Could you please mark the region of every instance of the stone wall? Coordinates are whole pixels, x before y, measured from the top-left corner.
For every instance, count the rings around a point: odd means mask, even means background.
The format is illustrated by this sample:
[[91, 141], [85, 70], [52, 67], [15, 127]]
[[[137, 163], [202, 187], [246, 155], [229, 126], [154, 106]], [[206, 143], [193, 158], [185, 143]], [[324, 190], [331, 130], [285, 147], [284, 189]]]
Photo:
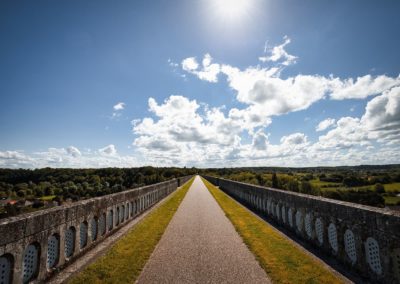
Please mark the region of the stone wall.
[[386, 283], [400, 283], [400, 212], [389, 211], [378, 208], [297, 193], [247, 184], [219, 178], [206, 176], [207, 180], [254, 211], [263, 215], [269, 220], [292, 231], [301, 238], [326, 254], [338, 260], [345, 269], [353, 272], [369, 282]]
[[66, 205], [0, 220], [0, 284], [38, 282], [42, 282], [83, 254], [140, 214], [171, 193], [192, 177], [188, 176], [156, 184], [129, 190], [101, 197], [93, 198]]

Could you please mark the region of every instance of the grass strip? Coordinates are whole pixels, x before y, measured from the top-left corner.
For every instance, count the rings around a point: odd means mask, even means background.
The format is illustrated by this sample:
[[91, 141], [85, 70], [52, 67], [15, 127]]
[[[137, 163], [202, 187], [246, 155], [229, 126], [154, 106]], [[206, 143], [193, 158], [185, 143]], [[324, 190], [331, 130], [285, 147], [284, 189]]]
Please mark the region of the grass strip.
[[279, 233], [271, 226], [251, 213], [219, 189], [204, 179], [202, 179], [206, 186], [214, 197], [245, 243], [274, 283], [344, 283], [341, 279], [322, 264], [300, 249]]
[[193, 182], [194, 178], [192, 178], [177, 191], [167, 200], [132, 228], [125, 236], [115, 243], [111, 249], [103, 256], [98, 259], [87, 267], [72, 279], [68, 282], [73, 284], [84, 283], [134, 283], [162, 236], [169, 223]]

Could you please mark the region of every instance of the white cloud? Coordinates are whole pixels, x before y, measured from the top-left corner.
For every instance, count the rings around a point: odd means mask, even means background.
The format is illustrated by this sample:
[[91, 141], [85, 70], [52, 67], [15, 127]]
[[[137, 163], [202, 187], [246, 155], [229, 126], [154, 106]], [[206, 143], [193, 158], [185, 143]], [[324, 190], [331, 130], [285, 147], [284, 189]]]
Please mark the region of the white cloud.
[[318, 132], [323, 131], [327, 129], [335, 124], [336, 120], [331, 118], [328, 118], [322, 121], [317, 125], [316, 130]]
[[99, 149], [99, 151], [101, 154], [110, 155], [116, 155], [117, 153], [117, 151], [114, 145], [112, 144], [109, 145], [103, 148]]
[[[50, 148], [46, 151], [29, 154], [19, 151], [0, 151], [0, 167], [86, 167], [135, 166], [148, 164], [164, 166], [244, 166], [270, 165], [285, 166], [309, 166], [324, 165], [397, 163], [400, 157], [400, 77], [378, 76], [365, 75], [354, 79], [348, 78], [342, 79], [334, 76], [308, 75], [300, 74], [284, 78], [281, 71], [297, 59], [285, 51], [285, 47], [291, 42], [286, 37], [283, 44], [268, 49], [265, 58], [260, 60], [273, 65], [268, 67], [252, 66], [242, 69], [224, 64], [214, 63], [211, 55], [207, 53], [199, 63], [194, 56], [184, 59], [181, 63], [182, 70], [202, 80], [215, 83], [222, 77], [226, 77], [227, 84], [235, 93], [235, 107], [228, 109], [221, 107], [213, 107], [183, 96], [170, 96], [161, 103], [150, 97], [148, 101], [150, 116], [131, 121], [135, 138], [133, 142], [135, 154], [126, 156], [120, 155], [112, 144], [95, 151], [81, 151], [73, 146], [65, 148]], [[367, 103], [364, 114], [360, 117], [327, 118], [319, 123], [316, 128], [317, 132], [328, 130], [313, 141], [304, 133], [298, 132], [288, 134], [282, 137], [273, 137], [267, 130], [274, 117], [297, 111], [305, 110], [315, 103], [322, 100], [366, 99], [371, 96], [375, 96]], [[122, 102], [115, 105], [113, 117], [118, 117], [126, 105]], [[171, 60], [167, 62], [173, 67], [177, 67]], [[276, 145], [270, 141], [279, 141]]]
[[117, 104], [113, 106], [113, 109], [116, 111], [123, 110], [125, 108], [126, 104], [124, 102], [121, 102], [117, 103]]
[[[360, 161], [373, 163], [383, 158], [376, 155], [369, 155], [372, 146], [377, 153], [385, 146], [385, 153], [391, 153], [396, 146], [393, 142], [400, 138], [398, 108], [400, 77], [376, 76], [367, 75], [356, 78], [342, 79], [334, 76], [308, 75], [301, 74], [285, 78], [280, 77], [282, 69], [295, 62], [297, 58], [287, 53], [284, 48], [290, 43], [290, 38], [285, 38], [283, 44], [267, 49], [268, 56], [260, 60], [276, 64], [270, 67], [250, 66], [242, 70], [230, 65], [214, 63], [212, 57], [207, 53], [199, 63], [194, 56], [184, 59], [181, 64], [183, 70], [202, 80], [216, 83], [220, 74], [225, 75], [229, 86], [235, 91], [236, 99], [242, 106], [229, 109], [213, 108], [182, 96], [171, 96], [160, 104], [153, 99], [149, 98], [149, 110], [156, 118], [147, 117], [133, 122], [133, 132], [137, 136], [133, 143], [144, 156], [161, 163], [170, 163], [221, 166], [231, 162], [237, 165], [264, 163], [282, 165], [304, 165], [354, 163]], [[265, 131], [272, 122], [272, 117], [306, 109], [318, 101], [326, 99], [338, 100], [352, 98], [363, 99], [377, 94], [367, 105], [366, 112], [363, 117], [343, 117], [337, 120], [330, 118], [321, 121], [316, 128], [317, 132], [333, 128], [313, 142], [309, 141], [305, 133], [294, 133], [281, 137], [279, 144], [272, 144], [269, 140], [270, 134]], [[392, 156], [386, 160], [393, 160]]]
[[220, 72], [220, 65], [218, 64], [212, 63], [212, 57], [208, 53], [203, 56], [202, 65], [201, 69], [198, 69], [199, 65], [195, 57], [190, 57], [183, 60], [181, 64], [182, 64], [182, 68], [183, 70], [195, 75], [200, 79], [203, 80], [210, 82], [214, 82], [214, 83], [218, 81], [218, 77], [217, 77]]
[[280, 141], [282, 143], [280, 144], [289, 145], [298, 145], [307, 143], [307, 136], [303, 133], [294, 133], [292, 134], [287, 136], [283, 136]]
[[199, 79], [214, 83], [218, 81], [218, 74], [224, 74], [230, 87], [236, 92], [236, 99], [240, 102], [256, 108], [262, 108], [263, 112], [264, 120], [269, 117], [306, 109], [316, 102], [325, 99], [339, 100], [348, 99], [362, 99], [385, 92], [396, 86], [400, 86], [400, 75], [397, 77], [389, 77], [385, 75], [376, 76], [368, 75], [362, 76], [355, 79], [351, 78], [342, 79], [334, 76], [308, 75], [301, 74], [285, 78], [280, 77], [282, 69], [295, 62], [296, 58], [285, 51], [284, 47], [290, 43], [290, 39], [286, 36], [282, 44], [271, 48], [267, 48], [268, 57], [263, 57], [262, 61], [269, 62], [279, 62], [283, 60], [281, 67], [273, 66], [265, 67], [255, 66], [250, 66], [242, 70], [236, 67], [225, 64], [212, 63], [212, 59], [211, 55], [207, 53], [203, 58], [201, 67], [194, 57], [185, 58], [182, 62], [182, 66], [183, 70], [198, 77]]
[[191, 57], [184, 59], [181, 64], [182, 64], [182, 69], [189, 72], [196, 70], [199, 66], [199, 65], [195, 57]]
[[292, 55], [288, 54], [285, 49], [284, 49], [286, 45], [288, 45], [291, 41], [289, 37], [285, 36], [284, 38], [284, 42], [280, 45], [272, 47], [268, 47], [267, 44], [264, 51], [268, 54], [264, 56], [259, 57], [259, 60], [263, 62], [280, 62], [281, 65], [288, 66], [293, 64], [297, 62], [296, 61], [297, 57]]
[[331, 130], [325, 135], [319, 137], [318, 147], [325, 148], [347, 148], [361, 146], [369, 147], [373, 141], [383, 144], [377, 146], [388, 145], [392, 145], [396, 146], [400, 145], [400, 87], [396, 87], [374, 98], [367, 103], [364, 115], [360, 118], [350, 117], [343, 117], [337, 121], [337, 127]]
[[337, 78], [331, 80], [331, 93], [330, 98], [335, 100], [352, 99], [362, 99], [370, 96], [379, 94], [390, 89], [395, 86], [400, 86], [400, 76], [396, 77], [389, 77], [385, 75], [381, 75], [375, 77], [371, 75], [364, 75], [366, 76], [359, 77], [355, 80], [352, 78], [341, 80]]
[[66, 150], [67, 152], [67, 153], [74, 157], [80, 157], [82, 155], [79, 149], [73, 146], [69, 146], [69, 148], [68, 146]]
[[119, 155], [113, 145], [110, 145], [97, 151], [85, 150], [87, 151], [82, 151], [73, 146], [65, 148], [50, 148], [45, 151], [39, 152], [35, 152], [28, 154], [21, 151], [0, 151], [0, 167], [15, 168], [41, 168], [45, 167], [62, 168], [90, 168], [113, 167], [129, 167], [142, 166], [149, 162], [145, 157], [141, 157], [137, 155]]

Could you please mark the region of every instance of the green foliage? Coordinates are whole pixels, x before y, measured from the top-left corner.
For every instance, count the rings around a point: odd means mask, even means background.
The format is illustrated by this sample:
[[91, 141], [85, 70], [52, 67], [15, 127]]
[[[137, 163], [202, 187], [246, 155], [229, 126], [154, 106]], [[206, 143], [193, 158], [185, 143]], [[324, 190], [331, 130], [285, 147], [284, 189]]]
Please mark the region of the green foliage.
[[202, 174], [218, 176], [233, 180], [302, 193], [367, 205], [380, 207], [397, 204], [396, 195], [384, 195], [387, 193], [400, 193], [400, 165], [386, 165], [382, 166], [331, 167], [301, 168], [279, 168], [275, 167], [218, 169], [206, 169], [201, 171]]
[[[32, 170], [24, 169], [0, 169], [0, 197], [4, 198], [27, 199], [32, 201], [39, 198], [47, 202], [51, 201], [41, 198], [49, 195], [53, 199], [55, 195], [60, 203], [66, 200], [76, 201], [81, 199], [95, 197], [123, 191], [129, 189], [165, 181], [177, 177], [195, 174], [197, 169], [141, 167], [143, 168], [114, 168], [92, 169], [61, 169], [45, 168]], [[11, 207], [9, 211], [5, 210], [0, 214], [0, 218], [14, 215], [32, 208], [25, 208], [22, 210], [13, 210]], [[40, 209], [40, 202], [35, 207]]]
[[279, 182], [276, 174], [275, 171], [272, 175], [272, 187], [275, 188], [279, 188]]
[[384, 185], [380, 184], [382, 183], [378, 183], [376, 184], [375, 185], [375, 191], [378, 193], [385, 193], [385, 189]]

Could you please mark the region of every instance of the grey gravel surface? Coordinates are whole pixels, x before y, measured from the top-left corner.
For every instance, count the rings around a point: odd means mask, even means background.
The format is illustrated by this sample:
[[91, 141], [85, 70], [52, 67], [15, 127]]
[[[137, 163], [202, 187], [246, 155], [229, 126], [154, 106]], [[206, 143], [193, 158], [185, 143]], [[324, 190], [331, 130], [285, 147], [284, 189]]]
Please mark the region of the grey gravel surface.
[[138, 279], [137, 283], [271, 283], [268, 277], [244, 243], [224, 213], [199, 177], [196, 178], [166, 230], [155, 250]]

